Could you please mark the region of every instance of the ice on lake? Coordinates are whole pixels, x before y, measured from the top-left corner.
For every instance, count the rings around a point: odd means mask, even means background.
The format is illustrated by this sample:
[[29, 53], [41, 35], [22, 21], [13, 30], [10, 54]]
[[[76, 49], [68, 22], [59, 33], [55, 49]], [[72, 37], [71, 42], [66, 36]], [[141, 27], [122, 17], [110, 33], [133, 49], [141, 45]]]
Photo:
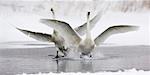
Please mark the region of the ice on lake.
[[150, 46], [143, 45], [139, 45], [121, 46], [113, 46], [105, 45], [97, 47], [93, 52], [94, 56], [93, 58], [97, 58], [101, 57], [103, 58], [92, 60], [71, 60], [67, 59], [61, 60], [56, 61], [52, 59], [53, 58], [47, 55], [55, 55], [56, 53], [56, 49], [53, 45], [49, 44], [33, 42], [8, 42], [6, 43], [1, 43], [0, 46], [0, 74], [5, 75], [10, 75], [17, 74], [28, 73], [30, 74], [42, 72], [42, 73], [57, 72], [95, 72], [110, 71], [114, 72], [120, 70], [126, 70], [134, 68], [138, 70], [142, 70], [149, 71], [150, 69]]

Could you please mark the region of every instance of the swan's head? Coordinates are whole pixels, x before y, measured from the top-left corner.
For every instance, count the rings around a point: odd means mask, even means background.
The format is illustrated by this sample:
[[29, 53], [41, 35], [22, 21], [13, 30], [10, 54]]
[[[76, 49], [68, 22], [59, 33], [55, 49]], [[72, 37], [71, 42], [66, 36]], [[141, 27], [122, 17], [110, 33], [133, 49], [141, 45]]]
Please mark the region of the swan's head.
[[51, 10], [51, 11], [53, 15], [53, 18], [55, 18], [55, 13], [52, 7]]
[[53, 8], [51, 8], [51, 12], [54, 12]]
[[87, 19], [89, 19], [90, 13], [89, 11], [87, 14]]

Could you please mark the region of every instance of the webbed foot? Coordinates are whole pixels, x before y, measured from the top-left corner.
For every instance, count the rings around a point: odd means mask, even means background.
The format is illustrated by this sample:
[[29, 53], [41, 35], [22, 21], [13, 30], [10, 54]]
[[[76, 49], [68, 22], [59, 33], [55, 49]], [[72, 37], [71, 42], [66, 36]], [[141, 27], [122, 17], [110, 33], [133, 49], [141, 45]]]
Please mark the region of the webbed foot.
[[66, 57], [64, 56], [60, 56], [59, 57], [58, 52], [57, 50], [57, 55], [52, 59], [57, 59], [62, 57]]

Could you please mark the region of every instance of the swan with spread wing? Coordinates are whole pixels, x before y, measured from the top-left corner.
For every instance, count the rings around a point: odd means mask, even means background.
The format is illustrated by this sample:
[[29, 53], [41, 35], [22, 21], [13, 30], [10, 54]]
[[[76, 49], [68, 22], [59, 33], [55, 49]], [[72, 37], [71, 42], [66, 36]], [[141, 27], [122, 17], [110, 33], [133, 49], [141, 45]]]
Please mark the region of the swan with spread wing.
[[87, 17], [86, 33], [86, 38], [84, 39], [82, 39], [80, 35], [67, 23], [66, 22], [53, 19], [42, 19], [39, 21], [55, 29], [64, 39], [68, 46], [69, 48], [69, 46], [73, 46], [77, 48], [76, 49], [80, 52], [80, 56], [81, 58], [85, 56], [91, 57], [92, 56], [91, 53], [93, 49], [101, 43], [103, 42], [109, 37], [114, 34], [123, 33], [131, 31], [134, 31], [138, 29], [138, 27], [137, 26], [123, 25], [118, 25], [112, 26], [107, 29], [96, 38], [93, 40], [92, 41], [90, 30], [90, 21], [89, 23], [90, 12], [88, 12]]
[[[54, 34], [49, 34], [37, 32], [35, 32], [28, 30], [26, 30], [18, 28], [17, 29], [28, 36], [33, 38], [39, 41], [47, 42], [51, 43], [52, 41], [61, 53], [62, 52], [64, 55], [65, 57], [67, 54], [68, 48], [69, 47], [65, 46], [65, 41], [63, 37], [62, 38], [60, 34], [59, 36], [59, 32], [57, 32], [54, 28], [53, 33]], [[81, 34], [81, 36], [85, 34], [86, 28], [86, 23], [83, 23], [85, 24], [78, 26], [80, 27], [75, 28], [75, 30], [80, 36]], [[99, 20], [101, 18], [102, 14], [103, 13], [98, 13], [100, 14], [97, 14], [94, 18], [90, 20], [91, 26], [91, 30]], [[55, 20], [55, 14], [53, 9], [51, 9], [51, 11], [53, 15], [53, 19]], [[60, 57], [58, 55], [58, 51], [57, 54], [56, 58]]]

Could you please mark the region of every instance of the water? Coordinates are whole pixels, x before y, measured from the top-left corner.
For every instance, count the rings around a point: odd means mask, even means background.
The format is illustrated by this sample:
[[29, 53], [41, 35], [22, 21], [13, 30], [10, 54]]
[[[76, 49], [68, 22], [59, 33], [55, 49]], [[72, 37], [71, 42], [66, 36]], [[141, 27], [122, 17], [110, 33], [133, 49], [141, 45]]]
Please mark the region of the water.
[[76, 60], [66, 59], [58, 60], [58, 61], [51, 59], [53, 58], [47, 55], [51, 54], [49, 55], [54, 55], [56, 54], [56, 50], [55, 47], [49, 46], [49, 44], [36, 43], [35, 41], [34, 43], [28, 42], [22, 42], [20, 43], [6, 43], [0, 44], [2, 46], [3, 44], [3, 47], [0, 48], [0, 74], [3, 75], [10, 75], [17, 74], [28, 73], [30, 74], [42, 72], [42, 73], [57, 72], [95, 72], [110, 71], [114, 72], [120, 70], [125, 70], [135, 68], [135, 69], [149, 71], [150, 69], [150, 46], [139, 45], [137, 46], [104, 46], [98, 47], [93, 51], [94, 57], [92, 58], [96, 58], [98, 59], [88, 60]]

